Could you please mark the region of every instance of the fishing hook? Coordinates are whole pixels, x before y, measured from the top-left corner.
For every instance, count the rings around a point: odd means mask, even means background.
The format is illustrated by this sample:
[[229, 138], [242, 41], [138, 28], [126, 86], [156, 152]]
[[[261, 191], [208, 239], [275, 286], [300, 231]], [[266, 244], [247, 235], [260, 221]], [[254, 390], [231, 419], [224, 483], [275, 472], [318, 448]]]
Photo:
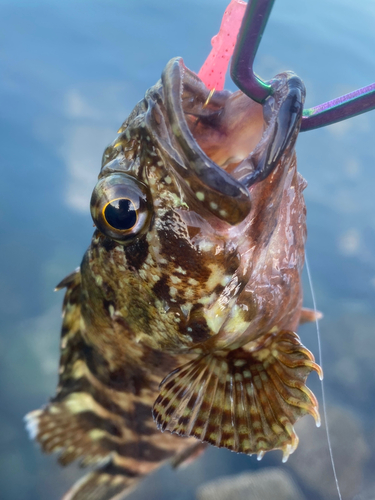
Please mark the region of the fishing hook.
[[[265, 82], [256, 75], [253, 70], [254, 60], [265, 28], [275, 0], [249, 0], [234, 50], [231, 67], [231, 77], [237, 87], [252, 99], [262, 104], [274, 92], [270, 82]], [[375, 82], [369, 85], [314, 107], [304, 110], [300, 131], [306, 131], [332, 124], [366, 112], [375, 109]]]

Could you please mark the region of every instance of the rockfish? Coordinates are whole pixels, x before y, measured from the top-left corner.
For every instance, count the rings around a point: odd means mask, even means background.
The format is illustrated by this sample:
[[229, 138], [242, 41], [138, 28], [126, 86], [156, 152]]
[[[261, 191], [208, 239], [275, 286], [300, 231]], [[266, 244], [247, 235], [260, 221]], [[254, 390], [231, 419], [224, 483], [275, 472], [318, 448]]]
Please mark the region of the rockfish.
[[306, 235], [306, 211], [302, 192], [307, 184], [297, 170], [294, 147], [299, 130], [305, 94], [303, 82], [293, 73], [282, 73], [273, 79], [274, 93], [262, 107], [241, 92], [212, 91], [177, 58], [168, 63], [159, 82], [147, 92], [123, 124], [116, 139], [104, 152], [101, 172], [91, 200], [91, 211], [96, 230], [80, 267], [57, 286], [66, 289], [61, 340], [60, 378], [57, 393], [46, 407], [27, 416], [29, 430], [45, 452], [57, 452], [63, 466], [77, 459], [81, 465], [95, 467], [65, 495], [64, 500], [108, 500], [130, 491], [139, 479], [172, 458], [176, 465], [198, 454], [207, 443], [260, 457], [267, 451], [281, 448], [285, 460], [299, 443], [293, 425], [301, 417], [309, 413], [319, 420], [317, 400], [304, 383], [311, 370], [321, 372], [312, 355], [301, 343], [295, 331], [303, 318], [301, 276]]

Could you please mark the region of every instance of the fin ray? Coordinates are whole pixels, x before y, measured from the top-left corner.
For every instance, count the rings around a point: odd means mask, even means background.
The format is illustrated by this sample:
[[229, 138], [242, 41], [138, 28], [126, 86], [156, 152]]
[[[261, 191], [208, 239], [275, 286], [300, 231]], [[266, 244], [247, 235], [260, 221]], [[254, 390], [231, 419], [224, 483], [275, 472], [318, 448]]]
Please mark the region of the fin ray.
[[110, 461], [98, 469], [87, 474], [75, 483], [64, 496], [61, 500], [119, 500], [123, 498], [125, 493], [130, 494], [137, 483], [138, 478], [127, 470], [115, 465], [112, 461]]

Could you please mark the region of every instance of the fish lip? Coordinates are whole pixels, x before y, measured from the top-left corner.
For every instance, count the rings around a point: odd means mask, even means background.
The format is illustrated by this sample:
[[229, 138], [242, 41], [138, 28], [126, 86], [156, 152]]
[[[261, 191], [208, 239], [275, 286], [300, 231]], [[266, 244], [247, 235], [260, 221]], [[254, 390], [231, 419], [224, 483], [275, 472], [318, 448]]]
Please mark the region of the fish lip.
[[[219, 166], [201, 149], [190, 130], [187, 123], [182, 103], [182, 95], [185, 79], [189, 78], [196, 91], [208, 95], [209, 91], [200, 79], [184, 65], [182, 58], [173, 58], [167, 65], [162, 74], [163, 94], [165, 107], [168, 123], [180, 160], [173, 162], [172, 154], [168, 155], [169, 162], [174, 164], [174, 168], [185, 183], [193, 194], [204, 192], [214, 205], [222, 206], [227, 208], [219, 211], [210, 208], [211, 203], [205, 203], [205, 209], [232, 225], [236, 225], [249, 215], [251, 208], [250, 194], [247, 188]], [[220, 96], [225, 98], [227, 92]]]
[[276, 76], [270, 82], [273, 89], [273, 94], [267, 98], [263, 106], [263, 112], [267, 125], [259, 142], [249, 156], [240, 163], [232, 174], [248, 188], [257, 183], [266, 179], [277, 166], [285, 155], [291, 155], [293, 151], [301, 126], [303, 109], [306, 93], [304, 83], [296, 74], [290, 71], [286, 71]]
[[[185, 83], [185, 79], [188, 75], [191, 81], [193, 80], [195, 84], [195, 90], [205, 93], [208, 98], [209, 91], [201, 80], [185, 66], [182, 58], [178, 57], [170, 60], [162, 74], [162, 80], [165, 90], [165, 94], [166, 106], [169, 119], [172, 125], [172, 130], [175, 134], [178, 141], [182, 147], [184, 152], [192, 162], [192, 166], [206, 183], [208, 188], [210, 187], [223, 194], [231, 197], [248, 196], [247, 190], [235, 179], [227, 172], [220, 167], [213, 161], [209, 157], [201, 148], [194, 137], [189, 128], [186, 120], [181, 97]], [[225, 92], [223, 97], [226, 98], [229, 93]]]

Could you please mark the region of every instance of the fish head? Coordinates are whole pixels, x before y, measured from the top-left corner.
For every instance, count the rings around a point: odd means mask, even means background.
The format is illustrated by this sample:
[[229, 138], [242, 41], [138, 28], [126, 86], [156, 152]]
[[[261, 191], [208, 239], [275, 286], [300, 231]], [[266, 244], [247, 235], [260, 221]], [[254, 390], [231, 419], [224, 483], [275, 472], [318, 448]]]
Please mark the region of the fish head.
[[[152, 348], [176, 350], [203, 342], [216, 334], [248, 280], [248, 266], [243, 264], [243, 254], [250, 243], [248, 227], [254, 215], [250, 188], [240, 179], [258, 175], [250, 156], [253, 149], [262, 161], [263, 170], [269, 168], [263, 151], [270, 142], [263, 138], [267, 125], [264, 108], [240, 92], [210, 92], [198, 77], [185, 67], [181, 59], [177, 58], [169, 62], [159, 82], [149, 90], [121, 127], [117, 138], [104, 152], [101, 172], [91, 200], [91, 212], [97, 230], [82, 264], [83, 293], [87, 296], [82, 310], [93, 339], [98, 328], [106, 327], [115, 332], [114, 323]], [[256, 149], [263, 140], [262, 153]]]

